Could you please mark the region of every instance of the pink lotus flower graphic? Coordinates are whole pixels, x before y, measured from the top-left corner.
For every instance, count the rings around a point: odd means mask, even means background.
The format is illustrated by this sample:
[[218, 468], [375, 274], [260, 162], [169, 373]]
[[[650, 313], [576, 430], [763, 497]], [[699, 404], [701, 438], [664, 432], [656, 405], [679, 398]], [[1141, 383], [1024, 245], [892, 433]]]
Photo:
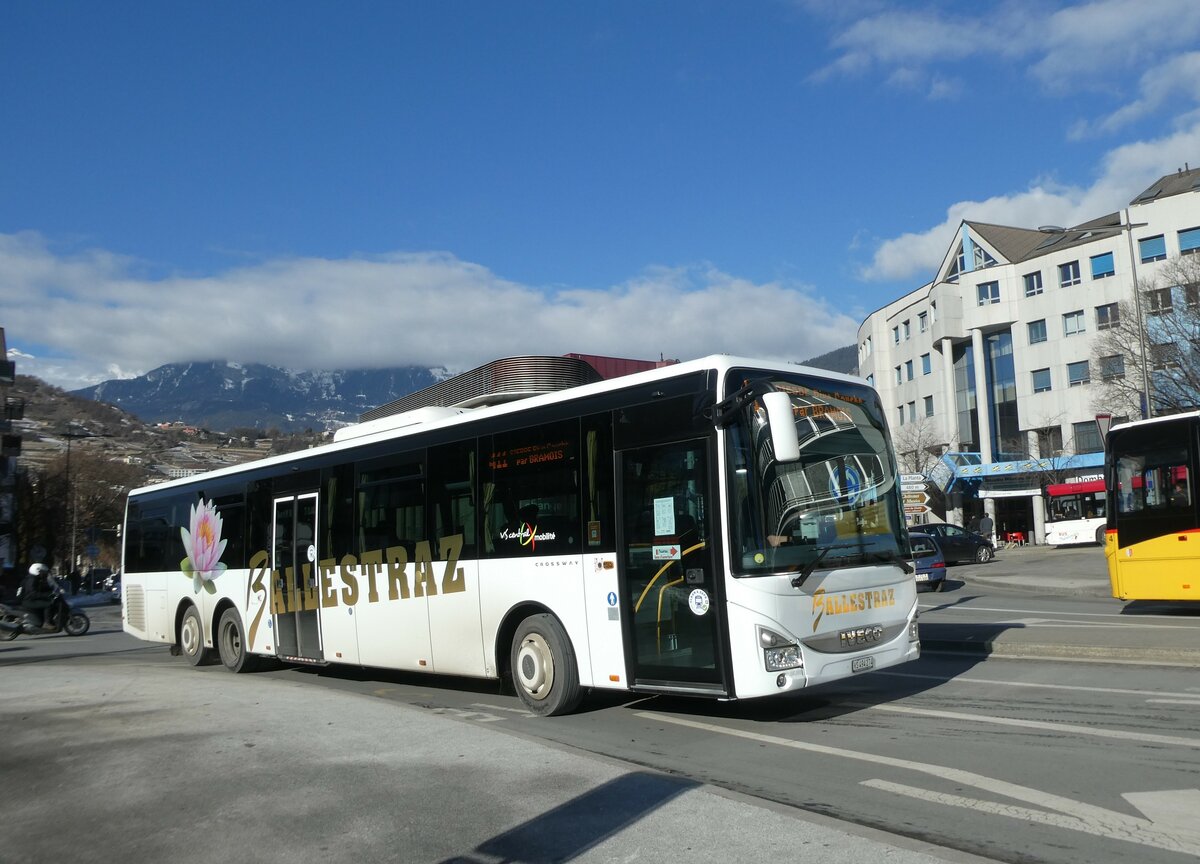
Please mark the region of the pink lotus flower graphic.
[[227, 568], [220, 560], [228, 541], [221, 538], [223, 523], [212, 502], [202, 500], [190, 508], [190, 530], [182, 527], [180, 531], [186, 555], [181, 564], [182, 572], [193, 579], [195, 592], [199, 593], [202, 587], [211, 593], [215, 593], [215, 588], [210, 582]]

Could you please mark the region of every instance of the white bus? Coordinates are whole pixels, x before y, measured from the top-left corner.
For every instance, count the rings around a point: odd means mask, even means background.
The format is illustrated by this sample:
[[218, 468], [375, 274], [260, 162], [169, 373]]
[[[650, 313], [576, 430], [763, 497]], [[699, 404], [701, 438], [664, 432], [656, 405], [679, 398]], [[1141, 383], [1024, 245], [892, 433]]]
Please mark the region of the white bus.
[[[129, 496], [124, 537], [123, 628], [140, 639], [164, 643], [196, 665], [217, 658], [236, 673], [269, 658], [295, 664], [343, 664], [510, 680], [530, 711], [549, 716], [574, 710], [588, 687], [743, 699], [778, 694], [915, 659], [919, 653], [916, 597], [893, 454], [877, 394], [860, 379], [793, 366], [716, 356], [605, 381], [592, 382], [536, 396], [543, 369], [581, 361], [564, 358], [508, 358], [436, 386], [427, 400], [457, 406], [420, 408], [350, 426], [321, 447], [134, 490]], [[400, 408], [422, 403], [420, 394], [399, 401]]]
[[1045, 541], [1048, 545], [1097, 544], [1103, 545], [1105, 541], [1106, 517], [1105, 485], [1102, 475], [1066, 483], [1051, 484], [1046, 487], [1047, 509], [1045, 532]]

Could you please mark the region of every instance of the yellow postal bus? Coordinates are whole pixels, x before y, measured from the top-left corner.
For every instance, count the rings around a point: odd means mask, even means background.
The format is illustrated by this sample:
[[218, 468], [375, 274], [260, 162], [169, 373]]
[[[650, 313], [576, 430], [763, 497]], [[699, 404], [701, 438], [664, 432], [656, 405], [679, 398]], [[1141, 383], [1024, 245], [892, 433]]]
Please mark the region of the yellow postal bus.
[[1106, 443], [1107, 528], [1105, 549], [1113, 596], [1128, 600], [1200, 600], [1200, 523], [1196, 503], [1197, 460], [1200, 455], [1200, 411], [1116, 425], [1109, 431]]

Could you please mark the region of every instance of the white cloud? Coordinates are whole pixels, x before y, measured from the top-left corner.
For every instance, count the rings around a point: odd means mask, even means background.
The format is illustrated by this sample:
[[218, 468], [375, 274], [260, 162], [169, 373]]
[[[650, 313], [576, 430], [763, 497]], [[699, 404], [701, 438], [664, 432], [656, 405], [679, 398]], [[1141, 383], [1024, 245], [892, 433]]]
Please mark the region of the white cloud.
[[867, 280], [929, 280], [941, 262], [961, 221], [967, 220], [1030, 228], [1045, 224], [1072, 225], [1119, 210], [1161, 176], [1195, 159], [1200, 150], [1200, 117], [1193, 117], [1190, 126], [1156, 140], [1130, 143], [1109, 151], [1103, 159], [1100, 174], [1094, 183], [1086, 188], [1061, 186], [1047, 180], [1034, 181], [1027, 190], [980, 201], [960, 201], [950, 206], [943, 221], [923, 231], [907, 233], [880, 243], [870, 263], [862, 268], [860, 275]]
[[996, 4], [977, 4], [964, 14], [962, 4], [926, 3], [901, 7], [856, 6], [855, 15], [826, 13], [818, 4], [801, 3], [810, 13], [832, 20], [834, 30], [829, 43], [838, 56], [809, 79], [818, 82], [845, 75], [863, 75], [879, 69], [885, 83], [910, 90], [916, 81], [932, 80], [927, 92], [932, 100], [959, 94], [929, 70], [979, 61], [1022, 60], [1028, 64], [1028, 72], [1046, 92], [1061, 95], [1090, 91], [1112, 101], [1129, 98], [1124, 88], [1134, 75], [1140, 78], [1139, 95], [1098, 121], [1082, 118], [1073, 129], [1076, 136], [1098, 130], [1110, 131], [1167, 105], [1169, 94], [1185, 96], [1191, 106], [1200, 103], [1195, 66], [1187, 58], [1200, 38], [1200, 4], [1192, 0], [1096, 0], [1053, 7], [1041, 0], [1013, 0]]
[[552, 291], [506, 281], [485, 268], [446, 254], [428, 253], [345, 259], [280, 259], [204, 277], [141, 278], [136, 262], [97, 249], [58, 255], [39, 234], [0, 235], [0, 310], [20, 371], [72, 389], [107, 378], [140, 373], [169, 362], [222, 359], [313, 369], [415, 365], [464, 369], [510, 354], [580, 352], [651, 359], [661, 355], [683, 359], [721, 352], [800, 361], [855, 341], [858, 320], [833, 308], [806, 286], [784, 282], [752, 283], [708, 267], [650, 269], [620, 286]]

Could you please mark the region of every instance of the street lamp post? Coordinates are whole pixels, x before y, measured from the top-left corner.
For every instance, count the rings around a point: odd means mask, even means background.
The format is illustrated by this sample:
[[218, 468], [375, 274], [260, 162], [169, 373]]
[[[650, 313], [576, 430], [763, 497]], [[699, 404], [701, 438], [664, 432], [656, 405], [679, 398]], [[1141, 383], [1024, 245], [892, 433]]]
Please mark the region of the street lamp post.
[[1096, 232], [1110, 230], [1122, 231], [1127, 237], [1136, 316], [1137, 320], [1141, 378], [1141, 393], [1144, 403], [1140, 408], [1143, 418], [1153, 417], [1151, 387], [1151, 382], [1149, 374], [1146, 335], [1136, 267], [1136, 259], [1132, 236], [1133, 228], [1145, 227], [1150, 223], [1131, 223], [1127, 207], [1121, 213], [1122, 221], [1117, 225], [1096, 226], [1085, 229], [1068, 229], [1054, 225], [1039, 226], [1038, 230], [1043, 233], [1056, 234], [1083, 233], [1087, 231]]
[[90, 437], [86, 430], [82, 432], [72, 431], [73, 424], [68, 424], [63, 436], [67, 441], [66, 464], [66, 479], [67, 493], [71, 501], [70, 557], [69, 562], [69, 572], [73, 572], [75, 567], [75, 541], [76, 535], [77, 501], [72, 483], [71, 472], [71, 444], [74, 439]]

